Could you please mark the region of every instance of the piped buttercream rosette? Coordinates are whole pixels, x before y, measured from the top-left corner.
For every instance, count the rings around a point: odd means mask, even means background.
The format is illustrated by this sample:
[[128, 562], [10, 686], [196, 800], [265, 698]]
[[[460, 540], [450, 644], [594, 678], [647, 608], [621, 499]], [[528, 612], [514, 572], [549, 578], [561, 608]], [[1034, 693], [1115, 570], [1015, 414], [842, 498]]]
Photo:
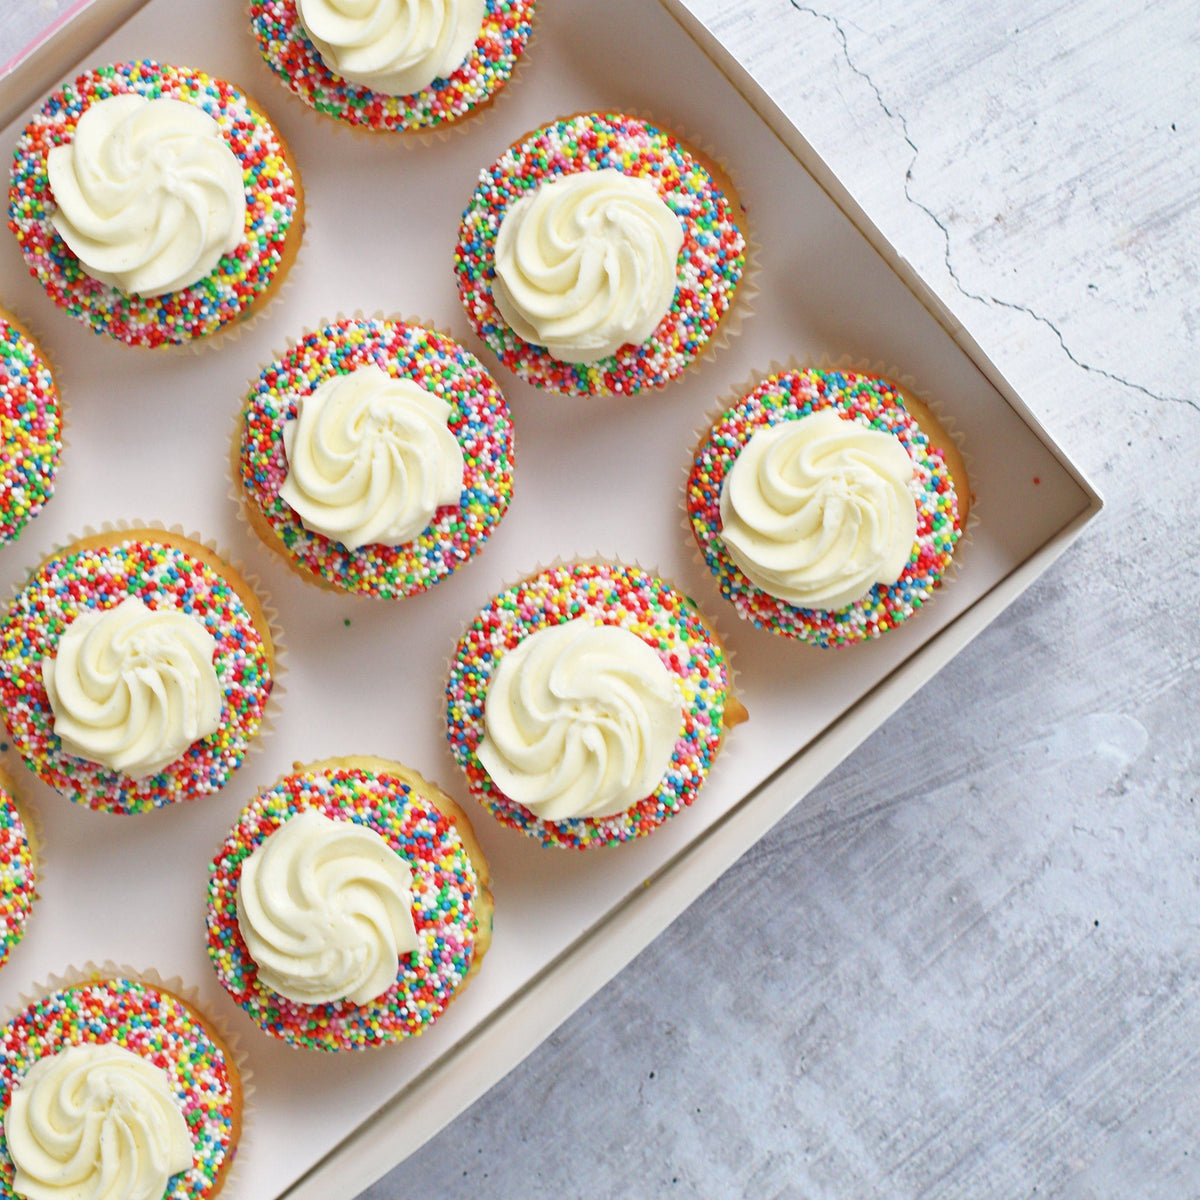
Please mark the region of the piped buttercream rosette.
[[732, 692], [728, 659], [722, 644], [690, 599], [639, 567], [602, 563], [572, 563], [546, 569], [497, 595], [468, 626], [459, 640], [447, 685], [447, 738], [476, 798], [502, 822], [549, 845], [582, 848], [619, 843], [646, 834], [694, 801], [729, 729], [747, 715]]
[[940, 584], [962, 532], [970, 497], [960, 454], [925, 406], [909, 399], [919, 416], [908, 410], [904, 393], [888, 380], [855, 372], [806, 368], [776, 371], [717, 417], [701, 437], [688, 480], [685, 500], [690, 525], [707, 565], [741, 616], [782, 635], [824, 646], [841, 646], [874, 637], [914, 615]]

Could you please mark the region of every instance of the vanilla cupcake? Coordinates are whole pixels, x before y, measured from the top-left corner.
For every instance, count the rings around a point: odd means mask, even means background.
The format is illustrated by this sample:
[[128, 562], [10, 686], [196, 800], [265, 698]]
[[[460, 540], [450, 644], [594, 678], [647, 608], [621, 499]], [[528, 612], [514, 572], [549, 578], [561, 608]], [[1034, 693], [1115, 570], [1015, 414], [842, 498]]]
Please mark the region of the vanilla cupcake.
[[0, 968], [5, 964], [11, 951], [23, 938], [33, 901], [36, 897], [36, 857], [34, 845], [15, 797], [14, 786], [6, 771], [0, 766]]
[[455, 260], [461, 304], [475, 329], [504, 365], [538, 388], [569, 395], [631, 394], [662, 386], [678, 376], [706, 350], [731, 314], [747, 266], [741, 204], [726, 173], [705, 154], [640, 118], [614, 113], [587, 113], [563, 118], [524, 136], [483, 173], [463, 217]]
[[301, 577], [331, 590], [386, 599], [400, 598], [426, 589], [475, 557], [506, 513], [513, 487], [513, 427], [504, 395], [476, 357], [444, 333], [407, 322], [355, 317], [339, 319], [307, 334], [261, 372], [245, 399], [232, 443], [232, 471], [243, 514], [257, 535]]
[[29, 331], [11, 315], [0, 309], [0, 545], [16, 539], [30, 519], [37, 515], [53, 493], [62, 447], [62, 410], [57, 387], [50, 365]]
[[303, 226], [303, 191], [287, 145], [260, 109], [236, 86], [189, 68], [136, 60], [87, 71], [51, 95], [17, 142], [10, 189], [9, 221], [30, 270], [56, 304], [94, 330], [131, 345], [150, 347], [195, 342], [261, 312], [280, 287], [299, 249]]
[[486, 108], [509, 80], [531, 34], [535, 0], [353, 0], [251, 0], [251, 26], [267, 64], [299, 98], [316, 110], [352, 127], [370, 132], [418, 132], [457, 123]]
[[76, 802], [115, 813], [134, 813], [211, 793], [225, 785], [261, 728], [274, 681], [277, 643], [261, 598], [235, 569], [209, 548], [180, 534], [162, 529], [136, 528], [87, 536], [46, 559], [17, 593], [0, 625], [0, 702], [14, 747], [44, 782]]
[[221, 983], [265, 1032], [296, 1047], [333, 1051], [366, 1048], [418, 1035], [434, 1022], [478, 970], [491, 941], [492, 903], [488, 863], [464, 813], [443, 791], [403, 765], [373, 756], [351, 756], [301, 765], [261, 793], [243, 810], [215, 857], [210, 874], [207, 923], [209, 955]]
[[242, 1128], [243, 1084], [236, 1058], [220, 1032], [187, 1000], [157, 984], [97, 973], [82, 981], [55, 988], [29, 1004], [0, 1031], [0, 1106], [5, 1134], [0, 1144], [0, 1180], [4, 1196], [43, 1198], [53, 1196], [212, 1200], [220, 1191], [232, 1166]]
[[457, 646], [447, 686], [447, 738], [473, 794], [499, 821], [548, 845], [577, 848], [613, 845], [647, 834], [695, 801], [729, 729], [746, 719], [746, 711], [733, 694], [728, 659], [722, 643], [691, 600], [641, 568], [605, 563], [573, 563], [549, 568], [498, 594], [465, 630]]
[[691, 527], [707, 564], [740, 616], [776, 633], [824, 647], [854, 644], [892, 629], [924, 607], [943, 580], [966, 522], [971, 496], [963, 456], [929, 407], [888, 380], [852, 372], [797, 369], [773, 374], [719, 415], [701, 439], [688, 480], [686, 502]]

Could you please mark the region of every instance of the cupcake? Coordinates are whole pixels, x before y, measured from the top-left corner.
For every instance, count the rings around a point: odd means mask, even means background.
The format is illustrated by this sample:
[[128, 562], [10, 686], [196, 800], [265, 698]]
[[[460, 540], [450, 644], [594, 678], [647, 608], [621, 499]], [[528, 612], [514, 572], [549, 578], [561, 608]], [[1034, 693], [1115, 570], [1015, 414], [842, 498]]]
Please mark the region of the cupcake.
[[37, 515], [52, 494], [62, 448], [62, 414], [53, 372], [33, 337], [16, 319], [0, 308], [0, 473], [3, 479], [0, 494], [0, 545], [15, 540], [31, 518]]
[[218, 1195], [233, 1161], [242, 1126], [243, 1086], [235, 1057], [217, 1029], [187, 1001], [165, 988], [131, 979], [99, 975], [56, 989], [28, 1006], [5, 1026], [0, 1037], [0, 1105], [3, 1109], [4, 1137], [0, 1144], [0, 1178], [4, 1195], [25, 1197], [72, 1196], [202, 1200]]
[[477, 554], [506, 512], [512, 491], [513, 435], [507, 404], [494, 380], [473, 355], [448, 336], [422, 326], [384, 319], [342, 318], [306, 335], [260, 373], [245, 400], [233, 441], [233, 474], [243, 513], [258, 536], [304, 578], [335, 591], [392, 599], [427, 589]]
[[927, 406], [886, 379], [850, 372], [798, 369], [773, 374], [720, 415], [700, 440], [687, 484], [686, 509], [703, 558], [740, 616], [776, 633], [822, 646], [841, 646], [872, 638], [906, 620], [927, 602], [944, 577], [966, 522], [970, 499], [966, 469], [957, 446]]
[[303, 228], [303, 196], [299, 175], [285, 142], [253, 101], [233, 85], [189, 68], [137, 61], [89, 70], [51, 95], [18, 140], [12, 171], [8, 219], [30, 269], [57, 305], [90, 326], [127, 344], [151, 347], [195, 342], [259, 313], [280, 287], [298, 251]]
[[427, 130], [459, 121], [489, 106], [497, 92], [508, 82], [530, 36], [536, 0], [446, 0], [398, 3], [394, 0], [251, 0], [251, 25], [267, 65], [310, 107], [358, 129], [376, 132]]
[[36, 891], [35, 851], [20, 810], [16, 803], [13, 785], [6, 771], [0, 766], [0, 968], [5, 964], [12, 949], [21, 941]]
[[87, 536], [44, 560], [17, 594], [0, 626], [0, 699], [13, 745], [44, 782], [76, 802], [114, 813], [140, 812], [217, 791], [228, 781], [262, 724], [276, 669], [276, 640], [261, 599], [239, 573], [213, 551], [180, 533], [159, 529], [135, 528]]
[[295, 1047], [334, 1051], [381, 1045], [421, 1033], [436, 1020], [479, 967], [491, 939], [492, 903], [489, 868], [466, 815], [444, 792], [405, 766], [374, 756], [352, 756], [301, 765], [260, 794], [243, 810], [210, 866], [207, 927], [209, 956], [222, 984], [265, 1032]]
[[726, 731], [746, 718], [746, 711], [732, 693], [728, 660], [721, 642], [691, 600], [640, 568], [602, 563], [575, 563], [549, 568], [500, 593], [473, 619], [458, 643], [447, 686], [447, 734], [452, 753], [465, 772], [471, 792], [502, 823], [550, 845], [579, 848], [616, 844], [646, 834], [694, 801], [723, 742]]
[[698, 358], [730, 314], [746, 265], [746, 239], [739, 225], [742, 209], [727, 175], [706, 156], [644, 120], [616, 113], [590, 113], [563, 118], [521, 138], [484, 172], [463, 217], [455, 262], [460, 298], [471, 324], [504, 365], [535, 386], [569, 395], [631, 394], [667, 384]]

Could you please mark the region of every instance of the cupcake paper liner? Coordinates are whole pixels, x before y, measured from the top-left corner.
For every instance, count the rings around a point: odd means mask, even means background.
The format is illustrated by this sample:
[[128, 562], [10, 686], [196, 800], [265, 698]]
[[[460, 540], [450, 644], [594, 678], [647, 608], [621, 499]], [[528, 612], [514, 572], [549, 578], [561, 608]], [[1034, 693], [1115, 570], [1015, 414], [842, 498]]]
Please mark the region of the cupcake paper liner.
[[[502, 824], [541, 841], [542, 845], [578, 849], [615, 846], [647, 834], [698, 801], [718, 761], [728, 753], [729, 731], [750, 717], [737, 691], [737, 672], [733, 650], [718, 622], [680, 587], [635, 560], [622, 560], [599, 553], [578, 557], [556, 556], [494, 589], [487, 603], [466, 621], [451, 656], [446, 659], [445, 705], [450, 753], [466, 776], [472, 798]], [[725, 664], [726, 678], [721, 720], [711, 744], [699, 730], [701, 726], [711, 727], [702, 693], [707, 687], [707, 664], [696, 665], [693, 683], [686, 688], [679, 674], [680, 663], [670, 670], [684, 693], [685, 709], [692, 691], [701, 711], [693, 711], [693, 729], [685, 728], [684, 740], [694, 743], [702, 766], [690, 764], [694, 776], [686, 780], [680, 775], [680, 791], [651, 805], [663, 784], [650, 797], [611, 817], [545, 821], [492, 787], [473, 746], [456, 746], [450, 731], [469, 721], [482, 725], [483, 699], [496, 659], [490, 656], [486, 682], [478, 669], [480, 697], [476, 703], [459, 694], [467, 688], [456, 681], [461, 646], [480, 616], [500, 597], [547, 572], [590, 566], [621, 571], [632, 570], [663, 584], [692, 607], [695, 616]], [[685, 765], [675, 756], [672, 769], [678, 775]], [[541, 628], [562, 622], [551, 621]], [[701, 674], [705, 682], [697, 687]]]
[[[535, 40], [540, 24], [540, 6], [536, 3], [529, 17], [530, 31], [507, 79], [487, 97], [458, 118], [433, 125], [409, 129], [392, 129], [348, 122], [333, 114], [319, 109], [296, 91], [279, 74], [267, 58], [255, 28], [255, 0], [247, 0], [245, 15], [258, 50], [258, 60], [275, 87], [284, 89], [292, 105], [305, 111], [305, 120], [314, 122], [323, 128], [333, 126], [346, 135], [370, 141], [390, 141], [422, 148], [442, 143], [469, 130], [475, 121], [486, 120], [492, 108], [503, 102], [517, 82], [529, 55], [529, 45]], [[329, 68], [324, 68], [335, 78], [342, 78]], [[321, 57], [313, 46], [313, 53], [319, 62]]]
[[[248, 738], [240, 760], [229, 772], [225, 783], [214, 790], [182, 797], [168, 804], [202, 799], [227, 787], [250, 755], [262, 749], [273, 734], [279, 711], [279, 698], [286, 691], [283, 680], [287, 673], [285, 641], [276, 610], [258, 576], [245, 571], [240, 561], [227, 553], [215, 540], [206, 538], [197, 532], [189, 532], [177, 524], [169, 526], [160, 521], [122, 519], [95, 526], [85, 526], [82, 532], [54, 545], [50, 550], [43, 553], [14, 586], [8, 608], [22, 594], [45, 563], [68, 551], [78, 542], [93, 537], [113, 535], [120, 536], [133, 530], [148, 530], [177, 536], [200, 546], [215, 556], [243, 582], [256, 599], [268, 628], [271, 641], [271, 688], [263, 706], [257, 729]], [[89, 807], [122, 816], [149, 811], [163, 804], [112, 807], [93, 799]], [[32, 773], [40, 775], [26, 760], [14, 734], [9, 739], [15, 753]]]
[[475, 360], [493, 383], [506, 408], [509, 433], [508, 496], [500, 513], [471, 553], [448, 570], [420, 586], [384, 595], [365, 590], [341, 587], [311, 571], [300, 569], [293, 557], [278, 546], [269, 544], [255, 527], [249, 515], [249, 506], [254, 502], [246, 493], [241, 481], [241, 442], [244, 426], [246, 394], [241, 397], [233, 416], [230, 434], [230, 452], [225, 463], [229, 498], [235, 505], [238, 518], [260, 551], [307, 584], [354, 601], [369, 604], [397, 601], [433, 588], [451, 575], [467, 567], [486, 550], [488, 542], [499, 527], [511, 502], [516, 464], [515, 425], [502, 389], [491, 370], [452, 333], [434, 321], [421, 317], [396, 314], [385, 315], [380, 309], [368, 315], [357, 309], [351, 315], [340, 312], [330, 320], [304, 327], [280, 350], [273, 352], [270, 358], [261, 362], [249, 384], [251, 391], [262, 375], [308, 337], [318, 335], [325, 329], [349, 321], [374, 321], [399, 324], [424, 329], [452, 342]]
[[[837, 372], [849, 372], [873, 378], [885, 378], [910, 393], [929, 409], [963, 458], [970, 487], [972, 466], [969, 454], [963, 449], [965, 438], [954, 417], [948, 413], [942, 403], [922, 395], [911, 375], [901, 373], [898, 369], [844, 355], [835, 360], [823, 353], [815, 365], [790, 355], [785, 361], [771, 360], [766, 369], [756, 369], [742, 382], [726, 390], [701, 423], [694, 428], [689, 444], [688, 456], [682, 468], [683, 478], [680, 503], [680, 523], [692, 551], [694, 561], [707, 581], [716, 588], [724, 605], [732, 603], [721, 582], [714, 574], [699, 543], [688, 506], [691, 477], [697, 452], [707, 438], [712, 428], [725, 414], [773, 376], [812, 369]], [[963, 546], [973, 542], [971, 534], [978, 522], [975, 497], [972, 489], [967, 520], [963, 524], [953, 550], [927, 603], [942, 589], [957, 581]], [[802, 644], [813, 644], [822, 649], [829, 648], [800, 637], [791, 637]], [[740, 607], [735, 605], [738, 615], [742, 616]], [[761, 623], [756, 619], [751, 622], [757, 626]], [[845, 644], [855, 644], [856, 639]]]
[[[185, 984], [179, 976], [163, 977], [156, 969], [136, 970], [127, 965], [107, 960], [99, 964], [89, 961], [80, 966], [72, 965], [21, 991], [15, 1006], [2, 1016], [5, 1030], [24, 1013], [56, 992], [109, 980], [126, 980], [168, 993], [183, 1003], [205, 1028], [210, 1039], [213, 1033], [232, 1063], [241, 1097], [238, 1135], [220, 1169], [223, 1173], [219, 1187], [204, 1191], [204, 1200], [210, 1200], [224, 1193], [236, 1179], [239, 1165], [252, 1141], [254, 1082], [246, 1053], [237, 1034], [232, 1031], [223, 1017], [211, 1015], [201, 1003], [197, 988]], [[163, 1200], [182, 1200], [195, 1194], [174, 1189]]]

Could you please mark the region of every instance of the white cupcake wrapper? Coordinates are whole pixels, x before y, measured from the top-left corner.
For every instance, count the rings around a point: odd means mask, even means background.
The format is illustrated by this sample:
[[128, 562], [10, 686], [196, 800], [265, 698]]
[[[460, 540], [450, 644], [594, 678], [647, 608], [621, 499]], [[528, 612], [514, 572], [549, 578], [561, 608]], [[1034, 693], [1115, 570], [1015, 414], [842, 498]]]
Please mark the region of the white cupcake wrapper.
[[229, 1187], [234, 1180], [251, 1141], [254, 1111], [254, 1083], [246, 1052], [239, 1037], [231, 1030], [223, 1017], [214, 1016], [201, 1004], [197, 987], [187, 985], [179, 976], [164, 977], [155, 969], [140, 970], [108, 960], [98, 964], [89, 960], [81, 966], [72, 965], [49, 976], [20, 993], [16, 1004], [3, 1018], [6, 1024], [26, 1010], [55, 992], [84, 984], [111, 979], [126, 979], [169, 993], [181, 1001], [206, 1025], [215, 1033], [231, 1059], [239, 1083], [241, 1095], [240, 1129], [237, 1141], [231, 1148], [229, 1163], [219, 1188], [209, 1193], [206, 1200], [211, 1200]]

